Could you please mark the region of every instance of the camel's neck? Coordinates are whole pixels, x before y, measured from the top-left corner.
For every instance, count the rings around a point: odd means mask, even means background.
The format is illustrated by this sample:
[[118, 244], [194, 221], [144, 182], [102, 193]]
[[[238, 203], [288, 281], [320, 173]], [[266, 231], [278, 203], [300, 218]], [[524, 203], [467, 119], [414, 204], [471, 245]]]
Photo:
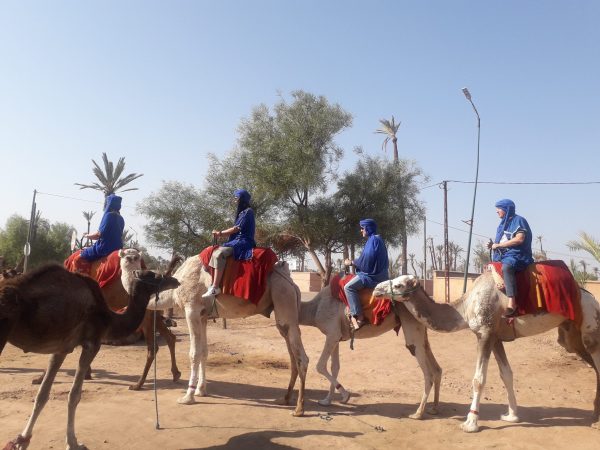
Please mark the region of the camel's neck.
[[147, 306], [152, 295], [148, 292], [144, 292], [149, 286], [144, 286], [145, 289], [141, 289], [140, 284], [134, 285], [132, 294], [130, 296], [128, 305], [124, 314], [118, 314], [110, 311], [111, 316], [111, 321], [106, 333], [106, 339], [111, 340], [116, 340], [127, 336], [136, 330], [143, 321]]
[[450, 304], [442, 303], [437, 303], [428, 296], [422, 289], [417, 289], [404, 303], [415, 318], [429, 328], [441, 332], [452, 332], [468, 328], [468, 324], [463, 315], [463, 297], [457, 301]]

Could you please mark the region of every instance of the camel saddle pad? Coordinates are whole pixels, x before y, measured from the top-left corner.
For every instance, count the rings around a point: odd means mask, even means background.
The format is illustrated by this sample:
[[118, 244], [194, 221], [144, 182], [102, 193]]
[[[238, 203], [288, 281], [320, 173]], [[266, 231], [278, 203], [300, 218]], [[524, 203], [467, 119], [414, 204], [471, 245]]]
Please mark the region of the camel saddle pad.
[[85, 274], [96, 280], [101, 288], [119, 278], [121, 276], [119, 250], [116, 250], [109, 255], [98, 260], [90, 262], [80, 257], [81, 250], [78, 250], [67, 258], [64, 263], [65, 268], [71, 272], [76, 272]]
[[[359, 296], [364, 314], [371, 324], [376, 325], [380, 325], [387, 316], [392, 311], [391, 304], [391, 300], [386, 298], [374, 298], [372, 295], [374, 289], [370, 288], [364, 288], [359, 291]], [[333, 296], [344, 303], [347, 307], [349, 306], [344, 287], [344, 286], [357, 275], [349, 274], [342, 277], [342, 274], [336, 274], [330, 281], [330, 288]]]
[[[519, 315], [534, 314], [543, 311], [561, 315], [573, 321], [579, 326], [582, 319], [580, 289], [567, 265], [561, 260], [549, 260], [532, 263], [524, 270], [516, 273], [517, 289], [517, 294], [516, 298]], [[502, 271], [502, 262], [494, 262], [489, 264], [488, 268], [492, 273], [497, 284], [503, 284]]]
[[[245, 299], [253, 304], [257, 304], [264, 294], [267, 286], [267, 278], [278, 259], [276, 254], [269, 248], [261, 247], [257, 247], [253, 249], [253, 255], [251, 260], [236, 260], [231, 256], [227, 258], [226, 265], [221, 285], [222, 293]], [[214, 269], [208, 265], [213, 251], [218, 247], [216, 246], [211, 246], [204, 249], [199, 256], [204, 267], [213, 275]]]

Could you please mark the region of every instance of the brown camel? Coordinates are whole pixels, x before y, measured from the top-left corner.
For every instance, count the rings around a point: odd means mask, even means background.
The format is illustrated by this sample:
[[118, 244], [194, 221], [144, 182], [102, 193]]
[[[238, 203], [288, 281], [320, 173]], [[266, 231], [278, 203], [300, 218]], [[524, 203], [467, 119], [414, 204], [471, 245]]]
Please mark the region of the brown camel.
[[475, 374], [473, 380], [473, 398], [467, 419], [460, 427], [466, 432], [475, 432], [479, 431], [478, 418], [480, 402], [485, 385], [490, 354], [493, 352], [499, 367], [500, 375], [508, 394], [508, 413], [501, 416], [502, 421], [519, 422], [516, 399], [513, 387], [513, 374], [504, 349], [503, 342], [541, 333], [559, 327], [559, 342], [568, 352], [575, 352], [593, 367], [596, 373], [596, 393], [592, 427], [600, 429], [600, 303], [588, 292], [581, 289], [581, 301], [583, 321], [580, 327], [561, 315], [549, 313], [528, 314], [514, 318], [514, 327], [501, 317], [509, 299], [498, 289], [491, 272], [487, 272], [476, 279], [471, 289], [456, 301], [449, 304], [438, 304], [426, 294], [414, 276], [406, 275], [378, 284], [373, 295], [390, 297], [394, 300], [403, 302], [416, 319], [429, 328], [440, 332], [453, 332], [469, 328], [476, 334], [478, 342], [478, 353]]
[[[329, 406], [336, 389], [341, 393], [341, 403], [347, 403], [351, 394], [339, 382], [337, 377], [340, 369], [339, 348], [340, 341], [350, 339], [351, 335], [350, 322], [346, 316], [344, 303], [332, 295], [330, 287], [326, 286], [312, 300], [301, 303], [300, 324], [317, 327], [326, 337], [324, 347], [316, 367], [317, 371], [329, 380], [330, 386], [327, 396], [317, 402], [323, 406]], [[427, 328], [419, 323], [401, 303], [395, 303], [393, 312], [388, 315], [380, 325], [368, 325], [361, 328], [353, 334], [355, 339], [364, 339], [379, 336], [401, 324], [405, 339], [405, 345], [416, 358], [423, 372], [425, 383], [420, 405], [415, 413], [409, 416], [414, 419], [423, 419], [427, 400], [432, 386], [434, 386], [434, 406], [427, 411], [431, 414], [436, 414], [439, 401], [439, 394], [442, 372], [431, 350], [427, 335]], [[331, 374], [326, 366], [331, 358]]]
[[157, 303], [151, 302], [147, 308], [164, 310], [172, 307], [176, 304], [184, 309], [190, 333], [190, 355], [191, 369], [189, 385], [186, 394], [177, 401], [181, 404], [195, 404], [194, 395], [201, 396], [207, 395], [207, 386], [205, 374], [206, 360], [208, 355], [207, 322], [208, 318], [240, 318], [260, 314], [269, 316], [271, 311], [275, 310], [275, 319], [278, 330], [285, 340], [291, 363], [291, 376], [287, 391], [281, 403], [289, 405], [297, 378], [300, 376], [300, 385], [296, 407], [293, 415], [301, 417], [304, 413], [304, 392], [308, 358], [303, 347], [298, 319], [301, 299], [299, 290], [292, 280], [286, 263], [278, 262], [269, 276], [266, 291], [257, 304], [253, 304], [243, 299], [231, 295], [219, 294], [215, 300], [201, 297], [212, 283], [211, 275], [203, 269], [199, 256], [189, 257], [177, 270], [173, 276], [182, 284], [175, 290], [166, 292]]
[[146, 312], [146, 307], [152, 295], [164, 290], [176, 288], [179, 283], [173, 277], [163, 277], [149, 271], [139, 272], [127, 310], [124, 314], [116, 314], [108, 308], [97, 283], [88, 277], [72, 273], [58, 265], [48, 265], [27, 274], [0, 282], [0, 354], [7, 341], [26, 352], [46, 353], [51, 355], [49, 365], [35, 400], [31, 417], [21, 434], [4, 448], [26, 449], [30, 441], [35, 423], [48, 399], [52, 383], [66, 356], [78, 346], [83, 347], [68, 401], [68, 418], [66, 438], [67, 449], [85, 449], [77, 442], [74, 426], [75, 412], [80, 399], [84, 377], [99, 349], [103, 339], [117, 339], [130, 333], [139, 326]]

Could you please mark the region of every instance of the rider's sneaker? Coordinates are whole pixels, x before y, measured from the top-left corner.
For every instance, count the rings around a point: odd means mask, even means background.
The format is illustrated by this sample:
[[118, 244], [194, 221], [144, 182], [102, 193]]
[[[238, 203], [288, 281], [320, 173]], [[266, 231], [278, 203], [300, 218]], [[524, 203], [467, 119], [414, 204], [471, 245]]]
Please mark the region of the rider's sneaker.
[[202, 295], [202, 298], [208, 298], [213, 297], [221, 293], [221, 289], [217, 287], [213, 286], [210, 286], [206, 293]]

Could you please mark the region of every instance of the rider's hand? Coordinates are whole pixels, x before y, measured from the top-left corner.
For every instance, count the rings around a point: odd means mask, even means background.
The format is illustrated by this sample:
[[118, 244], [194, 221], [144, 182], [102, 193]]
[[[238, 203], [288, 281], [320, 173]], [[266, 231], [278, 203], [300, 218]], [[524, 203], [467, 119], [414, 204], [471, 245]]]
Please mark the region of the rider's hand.
[[490, 249], [494, 248], [493, 247], [493, 241], [490, 239], [487, 244], [487, 248]]
[[352, 261], [349, 259], [345, 259], [344, 264], [344, 265], [349, 266], [353, 265], [352, 264]]
[[220, 236], [221, 234], [221, 232], [216, 230], [213, 230], [212, 233], [213, 237], [215, 237], [215, 238]]

